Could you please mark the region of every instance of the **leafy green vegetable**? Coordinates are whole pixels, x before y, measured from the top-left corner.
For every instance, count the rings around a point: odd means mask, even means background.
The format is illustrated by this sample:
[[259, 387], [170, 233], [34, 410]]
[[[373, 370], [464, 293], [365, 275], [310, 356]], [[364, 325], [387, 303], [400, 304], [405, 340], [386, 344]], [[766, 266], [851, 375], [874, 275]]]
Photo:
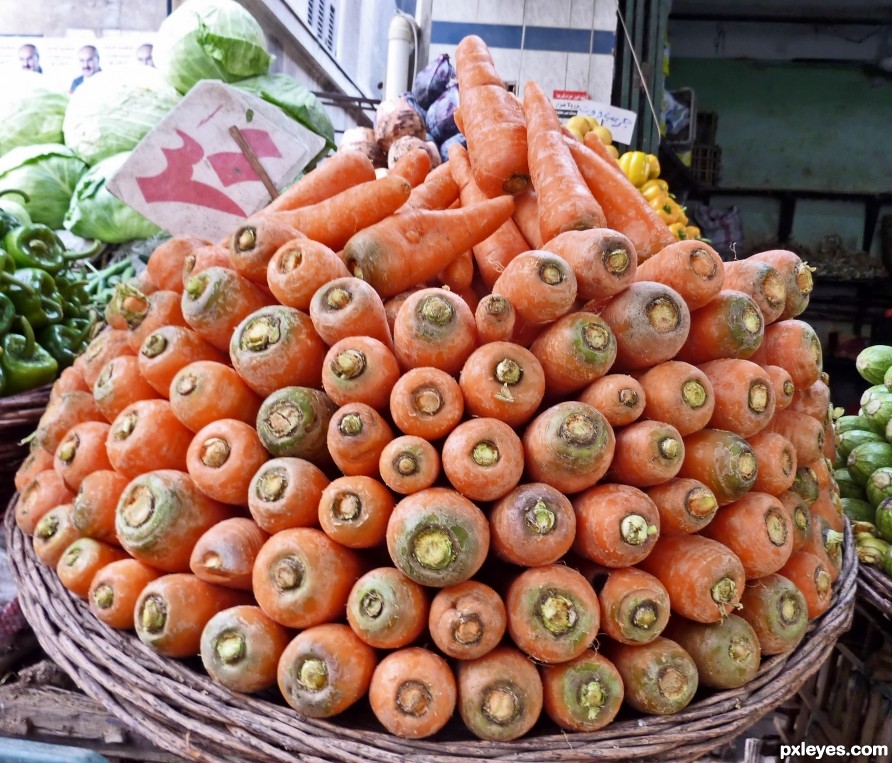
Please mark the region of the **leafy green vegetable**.
[[230, 82], [267, 73], [272, 57], [267, 53], [264, 32], [254, 17], [234, 0], [188, 0], [162, 22], [153, 53], [156, 66], [176, 89], [184, 94], [201, 79], [216, 79]]
[[55, 229], [61, 228], [76, 184], [88, 168], [86, 163], [69, 148], [59, 144], [40, 144], [15, 148], [0, 158], [0, 189], [18, 189], [27, 193], [31, 200], [22, 204], [35, 223], [41, 223]]
[[20, 146], [45, 143], [62, 143], [62, 127], [65, 111], [69, 101], [68, 94], [51, 90], [44, 87], [39, 74], [24, 74], [11, 77], [4, 85], [4, 94], [0, 102], [0, 155]]
[[63, 127], [65, 143], [91, 165], [120, 152], [130, 150], [176, 106], [181, 97], [155, 68], [136, 64], [100, 72], [89, 78], [73, 94], [66, 113]]
[[107, 188], [107, 183], [129, 157], [132, 152], [122, 152], [100, 162], [83, 175], [77, 185], [64, 221], [65, 228], [84, 238], [97, 239], [106, 243], [115, 244], [138, 239], [147, 239], [162, 232], [160, 228], [113, 195]]

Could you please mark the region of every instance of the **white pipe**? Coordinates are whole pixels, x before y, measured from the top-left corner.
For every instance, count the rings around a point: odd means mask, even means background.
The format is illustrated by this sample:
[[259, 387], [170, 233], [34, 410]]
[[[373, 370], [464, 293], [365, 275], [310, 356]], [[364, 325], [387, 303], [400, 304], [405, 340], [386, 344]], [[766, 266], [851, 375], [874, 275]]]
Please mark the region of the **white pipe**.
[[397, 97], [410, 88], [409, 78], [411, 54], [415, 44], [417, 33], [413, 26], [411, 17], [398, 13], [392, 19], [389, 26], [388, 35], [387, 64], [385, 76], [384, 98], [389, 99]]
[[416, 52], [416, 70], [419, 71], [425, 67], [429, 61], [433, 0], [418, 0], [416, 6], [415, 21], [419, 30], [418, 50]]

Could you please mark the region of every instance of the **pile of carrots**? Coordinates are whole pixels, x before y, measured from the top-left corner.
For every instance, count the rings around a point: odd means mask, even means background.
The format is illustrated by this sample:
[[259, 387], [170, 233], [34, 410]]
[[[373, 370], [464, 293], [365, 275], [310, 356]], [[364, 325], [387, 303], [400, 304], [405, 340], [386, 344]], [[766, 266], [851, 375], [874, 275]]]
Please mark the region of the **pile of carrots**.
[[16, 475], [18, 527], [32, 535], [36, 554], [107, 626], [131, 630], [164, 656], [200, 656], [211, 678], [237, 692], [259, 692], [277, 684], [286, 702], [303, 716], [328, 719], [367, 697], [372, 713], [391, 733], [412, 739], [436, 734], [455, 714], [482, 740], [510, 740], [529, 732], [543, 711], [562, 729], [591, 731], [609, 724], [623, 705], [641, 713], [670, 714], [685, 708], [699, 688], [738, 688], [756, 675], [762, 657], [793, 650], [831, 601], [832, 582], [839, 573], [842, 514], [826, 458], [834, 449], [820, 343], [801, 315], [811, 289], [811, 271], [794, 253], [776, 250], [725, 264], [705, 242], [677, 240], [607, 153], [567, 135], [539, 86], [528, 82], [521, 101], [506, 91], [483, 41], [469, 36], [455, 50], [461, 105], [456, 118], [469, 143], [432, 171], [425, 151], [410, 152], [383, 178], [357, 151], [335, 154], [217, 244], [180, 235], [157, 246], [142, 277], [120, 289], [106, 311], [107, 327], [56, 384], [29, 457]]

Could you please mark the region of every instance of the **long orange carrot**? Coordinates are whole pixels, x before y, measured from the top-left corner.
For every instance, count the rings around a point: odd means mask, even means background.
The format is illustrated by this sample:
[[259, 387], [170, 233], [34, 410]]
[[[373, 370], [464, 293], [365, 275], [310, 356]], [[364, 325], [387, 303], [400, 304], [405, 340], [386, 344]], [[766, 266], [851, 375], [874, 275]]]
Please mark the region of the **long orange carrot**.
[[454, 177], [449, 163], [444, 163], [431, 170], [423, 182], [413, 188], [408, 200], [402, 209], [414, 208], [419, 209], [445, 209], [451, 206], [459, 197], [460, 188], [458, 182]]
[[341, 151], [329, 157], [312, 171], [293, 184], [262, 210], [263, 214], [275, 213], [315, 204], [331, 197], [350, 187], [375, 179], [375, 170], [370, 160], [362, 153], [351, 151]]
[[549, 241], [543, 248], [562, 257], [571, 265], [577, 278], [579, 297], [584, 300], [607, 299], [622, 291], [635, 279], [637, 268], [637, 254], [631, 242], [622, 234], [608, 228], [593, 228], [583, 231], [567, 231]]

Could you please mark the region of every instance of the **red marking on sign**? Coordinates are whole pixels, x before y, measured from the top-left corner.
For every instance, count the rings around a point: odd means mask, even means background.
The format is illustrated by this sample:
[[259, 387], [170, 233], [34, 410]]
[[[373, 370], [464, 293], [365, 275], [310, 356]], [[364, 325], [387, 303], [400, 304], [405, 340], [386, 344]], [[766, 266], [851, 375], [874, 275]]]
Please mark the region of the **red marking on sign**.
[[560, 90], [553, 90], [552, 98], [556, 100], [584, 100], [588, 99], [588, 95], [586, 91]]
[[178, 128], [176, 132], [183, 142], [181, 147], [173, 149], [161, 149], [168, 164], [160, 174], [150, 177], [137, 177], [136, 181], [146, 202], [178, 202], [205, 207], [227, 213], [245, 217], [246, 213], [222, 191], [206, 183], [192, 179], [194, 167], [204, 156], [204, 149], [196, 140]]
[[[247, 159], [241, 152], [219, 152], [208, 156], [208, 160], [224, 187], [247, 181], [259, 181], [260, 178]], [[279, 159], [282, 155], [267, 131], [248, 128], [240, 131], [258, 159], [271, 157]]]

